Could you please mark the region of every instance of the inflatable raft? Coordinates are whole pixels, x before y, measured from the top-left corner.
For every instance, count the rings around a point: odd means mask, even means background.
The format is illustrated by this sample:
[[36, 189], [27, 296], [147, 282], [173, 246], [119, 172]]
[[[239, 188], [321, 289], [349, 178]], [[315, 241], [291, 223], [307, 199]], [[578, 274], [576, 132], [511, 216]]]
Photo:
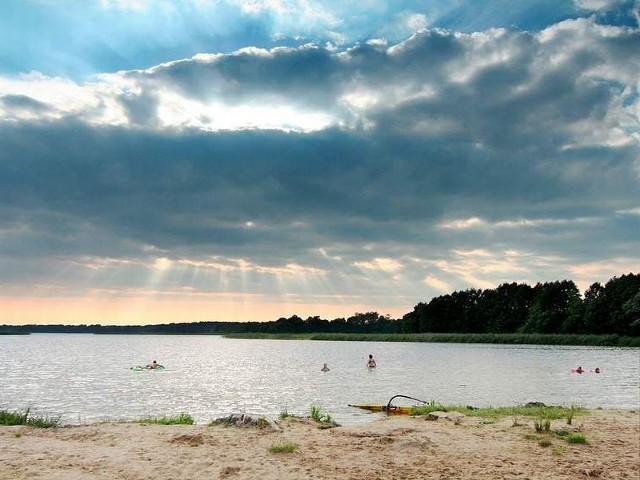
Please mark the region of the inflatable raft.
[[148, 371], [163, 370], [166, 368], [162, 365], [159, 364], [154, 368], [143, 366], [138, 366], [130, 367], [130, 370], [135, 371]]

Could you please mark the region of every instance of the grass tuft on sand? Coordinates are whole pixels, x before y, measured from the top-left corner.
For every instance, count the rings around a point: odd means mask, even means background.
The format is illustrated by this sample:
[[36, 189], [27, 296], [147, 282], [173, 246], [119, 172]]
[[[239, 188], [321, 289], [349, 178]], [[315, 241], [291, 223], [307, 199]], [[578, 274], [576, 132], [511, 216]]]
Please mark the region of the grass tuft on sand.
[[61, 426], [61, 417], [59, 416], [34, 415], [30, 413], [30, 409], [28, 407], [24, 412], [4, 410], [0, 410], [0, 425], [8, 426], [23, 425], [39, 428], [56, 428]]
[[586, 408], [573, 406], [569, 407], [536, 405], [532, 406], [494, 407], [478, 408], [470, 406], [449, 405], [445, 405], [435, 401], [432, 401], [427, 404], [414, 407], [412, 411], [412, 415], [427, 415], [432, 412], [437, 411], [449, 412], [453, 411], [458, 412], [470, 417], [478, 417], [492, 419], [496, 419], [506, 417], [532, 417], [544, 420], [544, 424], [548, 420], [556, 420], [564, 418], [568, 420], [578, 416], [587, 414], [588, 410]]
[[180, 414], [173, 416], [151, 417], [147, 417], [140, 419], [134, 421], [133, 423], [146, 424], [173, 425], [191, 425], [195, 423], [191, 415], [187, 413], [180, 413]]
[[299, 448], [298, 444], [290, 442], [284, 442], [282, 443], [274, 444], [268, 447], [268, 453], [293, 453]]

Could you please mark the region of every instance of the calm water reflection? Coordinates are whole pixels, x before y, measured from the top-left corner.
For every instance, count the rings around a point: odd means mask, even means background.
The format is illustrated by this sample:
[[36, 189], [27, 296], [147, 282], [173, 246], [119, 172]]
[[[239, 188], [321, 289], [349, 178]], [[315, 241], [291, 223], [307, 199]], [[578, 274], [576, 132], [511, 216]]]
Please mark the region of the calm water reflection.
[[[311, 405], [318, 405], [343, 424], [365, 421], [376, 417], [346, 406], [350, 403], [386, 403], [391, 396], [401, 393], [429, 401], [480, 406], [504, 406], [536, 401], [553, 404], [599, 407], [640, 408], [640, 388], [638, 376], [640, 349], [590, 347], [521, 346], [366, 342], [333, 342], [224, 339], [216, 336], [142, 336], [116, 335], [41, 334], [25, 336], [0, 336], [0, 409], [22, 409], [28, 407], [41, 413], [62, 414], [64, 422], [77, 423], [189, 412], [200, 424], [231, 413], [247, 413], [275, 417], [282, 412], [307, 415]], [[155, 358], [168, 368], [163, 371], [132, 372], [130, 366], [147, 363]], [[604, 373], [571, 374], [569, 369], [579, 365], [588, 370], [599, 366]], [[368, 353], [374, 354], [379, 368], [370, 371], [365, 366]], [[326, 361], [332, 370], [323, 374], [320, 369]]]

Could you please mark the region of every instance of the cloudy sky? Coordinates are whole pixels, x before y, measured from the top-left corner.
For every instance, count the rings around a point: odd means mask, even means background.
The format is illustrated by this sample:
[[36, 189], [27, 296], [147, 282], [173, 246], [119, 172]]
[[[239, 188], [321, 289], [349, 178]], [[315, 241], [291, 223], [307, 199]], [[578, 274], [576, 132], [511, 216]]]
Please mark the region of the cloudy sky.
[[132, 324], [214, 320], [272, 320], [293, 314], [331, 319], [369, 310], [399, 318], [417, 303], [454, 290], [494, 287], [504, 282], [539, 282], [572, 279], [581, 287], [640, 269], [640, 2], [609, 0], [360, 0], [3, 0], [0, 7], [0, 323]]

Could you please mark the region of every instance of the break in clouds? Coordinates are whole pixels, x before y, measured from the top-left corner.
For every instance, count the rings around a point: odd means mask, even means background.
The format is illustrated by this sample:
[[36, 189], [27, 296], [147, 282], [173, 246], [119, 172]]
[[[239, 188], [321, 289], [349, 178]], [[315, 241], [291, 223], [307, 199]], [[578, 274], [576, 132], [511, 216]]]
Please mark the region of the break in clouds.
[[202, 54], [145, 69], [105, 74], [84, 83], [34, 73], [0, 79], [0, 117], [0, 284], [5, 292], [20, 295], [37, 291], [47, 294], [83, 294], [89, 291], [139, 292], [147, 288], [161, 295], [202, 295], [225, 292], [247, 292], [314, 303], [357, 302], [384, 313], [410, 311], [415, 303], [456, 289], [493, 287], [503, 282], [574, 279], [583, 290], [590, 283], [640, 269], [640, 128], [640, 30], [598, 24], [590, 18], [560, 22], [536, 33], [496, 29], [466, 34], [434, 29], [423, 30], [396, 45], [380, 39], [343, 47], [327, 44], [267, 49], [247, 48], [228, 54]]

